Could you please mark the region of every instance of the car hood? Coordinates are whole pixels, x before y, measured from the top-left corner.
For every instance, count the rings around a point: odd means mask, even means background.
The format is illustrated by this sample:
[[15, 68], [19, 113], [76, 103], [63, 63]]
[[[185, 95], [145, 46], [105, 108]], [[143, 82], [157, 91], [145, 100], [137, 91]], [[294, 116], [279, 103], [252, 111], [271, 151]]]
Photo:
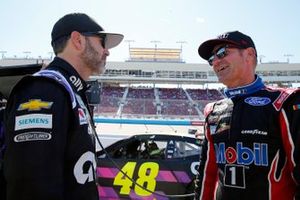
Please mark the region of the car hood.
[[23, 77], [27, 75], [30, 75], [38, 71], [42, 68], [42, 64], [29, 64], [31, 65], [27, 65], [7, 66], [0, 66], [0, 91], [6, 99], [8, 98], [11, 91], [14, 85]]

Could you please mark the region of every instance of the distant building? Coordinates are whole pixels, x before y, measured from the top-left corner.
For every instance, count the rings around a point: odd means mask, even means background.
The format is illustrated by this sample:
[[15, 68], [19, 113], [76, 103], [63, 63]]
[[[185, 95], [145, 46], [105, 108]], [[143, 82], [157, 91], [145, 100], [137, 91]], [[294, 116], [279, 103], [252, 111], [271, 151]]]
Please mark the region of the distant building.
[[179, 63], [184, 63], [184, 62], [181, 58], [181, 49], [161, 48], [130, 48], [129, 51], [130, 56], [127, 62], [160, 62]]

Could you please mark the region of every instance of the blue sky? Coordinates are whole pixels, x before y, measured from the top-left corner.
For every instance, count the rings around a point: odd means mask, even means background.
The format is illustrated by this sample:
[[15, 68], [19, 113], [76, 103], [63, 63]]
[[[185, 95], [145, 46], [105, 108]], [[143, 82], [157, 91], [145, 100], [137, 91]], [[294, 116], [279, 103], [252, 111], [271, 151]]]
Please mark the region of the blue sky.
[[[257, 47], [258, 55], [263, 55], [263, 62], [274, 61], [284, 62], [289, 58], [291, 63], [300, 63], [300, 0], [294, 0], [277, 1], [271, 0], [156, 0], [54, 0], [48, 1], [28, 0], [24, 1], [14, 0], [0, 0], [0, 51], [6, 51], [5, 57], [11, 57], [15, 55], [19, 57], [25, 56], [25, 51], [30, 51], [29, 57], [49, 57], [51, 52], [50, 35], [53, 25], [60, 17], [71, 12], [84, 12], [94, 18], [106, 31], [119, 32], [125, 35], [125, 40], [134, 40], [131, 47], [154, 47], [153, 40], [160, 41], [157, 46], [163, 48], [180, 48], [180, 44], [176, 41], [186, 41], [183, 45], [183, 57], [187, 63], [206, 63], [197, 55], [197, 50], [200, 43], [227, 31], [239, 30], [251, 36]], [[124, 42], [116, 48], [112, 49], [108, 61], [123, 61], [128, 58], [128, 43]], [[292, 57], [285, 57], [288, 53]]]

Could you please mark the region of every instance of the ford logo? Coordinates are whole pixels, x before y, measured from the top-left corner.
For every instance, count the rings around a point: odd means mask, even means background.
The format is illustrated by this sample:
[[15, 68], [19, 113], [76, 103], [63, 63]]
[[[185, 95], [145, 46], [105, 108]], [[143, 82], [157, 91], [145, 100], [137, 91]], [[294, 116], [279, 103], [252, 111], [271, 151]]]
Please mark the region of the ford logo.
[[252, 106], [263, 106], [268, 104], [272, 101], [269, 98], [265, 97], [249, 97], [247, 98], [243, 101], [246, 101], [244, 102]]

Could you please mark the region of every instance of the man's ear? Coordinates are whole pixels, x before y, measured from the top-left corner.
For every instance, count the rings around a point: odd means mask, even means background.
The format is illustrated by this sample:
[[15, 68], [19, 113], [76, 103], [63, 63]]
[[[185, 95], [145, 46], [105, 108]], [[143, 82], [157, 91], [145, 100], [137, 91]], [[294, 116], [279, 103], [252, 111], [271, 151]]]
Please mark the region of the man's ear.
[[79, 32], [75, 31], [73, 31], [70, 36], [70, 41], [75, 49], [80, 51], [84, 49], [85, 43], [84, 35], [83, 37]]
[[254, 48], [250, 47], [246, 49], [246, 58], [247, 62], [253, 62], [253, 60], [256, 60], [256, 50]]
[[256, 50], [252, 47], [248, 48], [249, 51], [248, 54], [254, 57], [256, 57]]
[[254, 74], [255, 72], [255, 70], [257, 66], [257, 53], [255, 49], [251, 47], [247, 49], [247, 62], [251, 67], [253, 71]]

